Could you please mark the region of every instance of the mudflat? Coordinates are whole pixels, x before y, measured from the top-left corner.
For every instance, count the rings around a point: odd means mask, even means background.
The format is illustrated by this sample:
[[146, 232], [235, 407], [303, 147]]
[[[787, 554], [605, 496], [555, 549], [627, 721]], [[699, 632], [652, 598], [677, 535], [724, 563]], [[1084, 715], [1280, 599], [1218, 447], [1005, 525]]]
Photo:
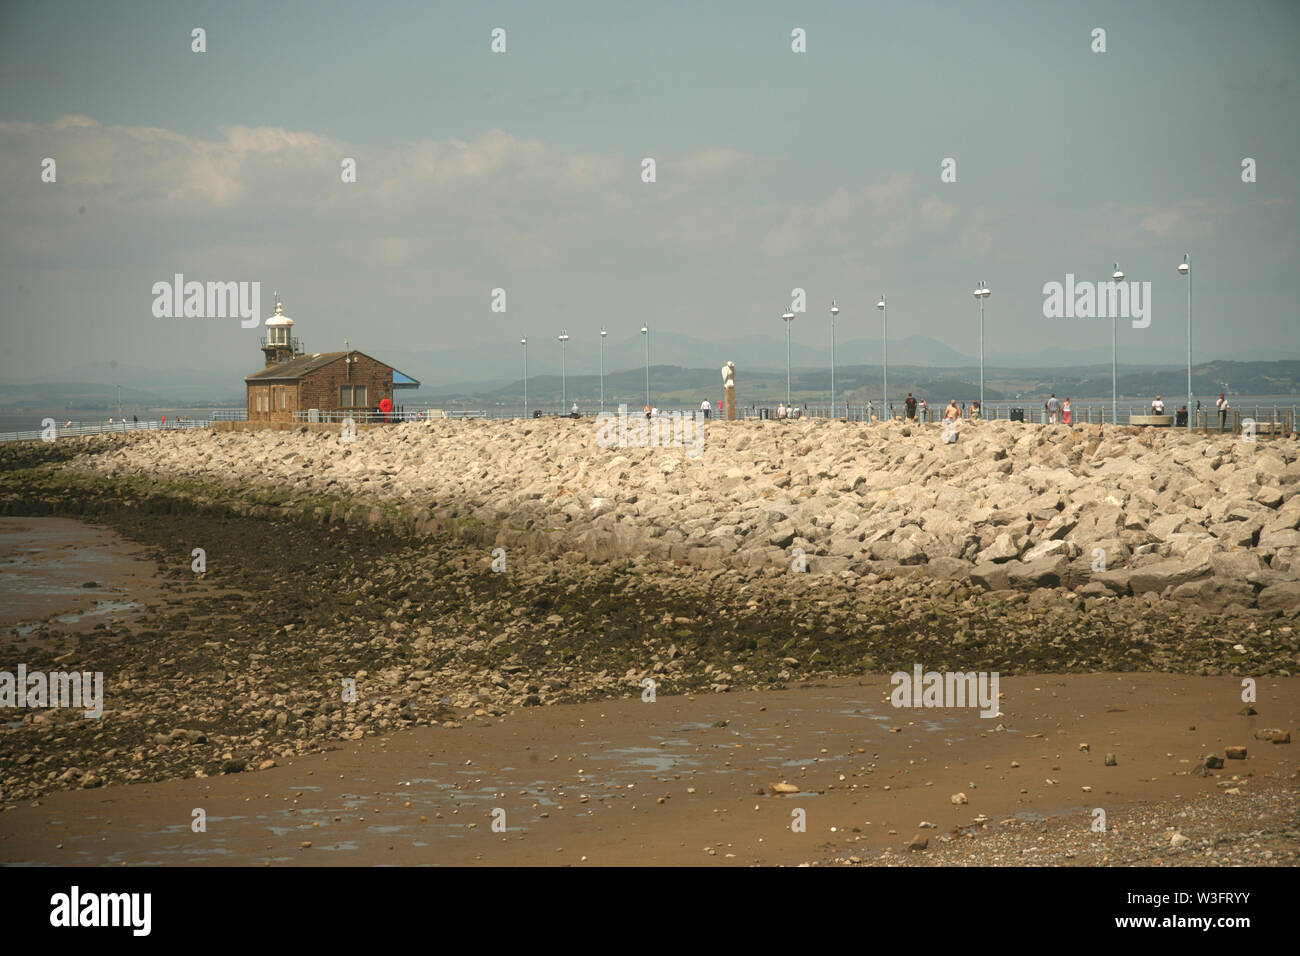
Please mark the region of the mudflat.
[[92, 628], [95, 624], [125, 617], [140, 606], [137, 599], [143, 590], [152, 590], [155, 571], [153, 563], [142, 558], [140, 548], [130, 544], [106, 528], [89, 525], [82, 521], [59, 517], [0, 517], [0, 628], [28, 633], [28, 627], [57, 614], [61, 628]]
[[[1263, 679], [1255, 716], [1240, 716], [1240, 684], [1232, 679], [1149, 674], [1023, 676], [1003, 679], [1003, 717], [982, 719], [972, 711], [892, 708], [888, 676], [778, 691], [614, 700], [534, 709], [496, 719], [472, 718], [459, 729], [415, 728], [360, 741], [254, 773], [56, 793], [0, 815], [0, 862], [79, 865], [376, 865], [795, 865], [806, 862], [921, 862], [908, 845], [921, 834], [933, 849], [979, 855], [982, 846], [1011, 831], [1032, 847], [1047, 822], [1070, 856], [1120, 858], [1134, 850], [1137, 831], [1126, 824], [1134, 810], [1167, 803], [1167, 829], [1154, 840], [1170, 858], [1169, 833], [1181, 828], [1176, 806], [1277, 799], [1277, 789], [1295, 795], [1297, 762], [1291, 747], [1254, 739], [1257, 729], [1300, 722], [1300, 678]], [[1294, 862], [1300, 843], [1294, 817], [1274, 822], [1273, 862]], [[1194, 773], [1204, 757], [1243, 745], [1247, 755], [1203, 776]], [[1229, 831], [1222, 821], [1205, 829], [1210, 844]], [[1093, 830], [1099, 808], [1107, 816], [1105, 832]], [[205, 832], [194, 832], [195, 809], [203, 811]], [[805, 815], [806, 832], [792, 828], [799, 810]], [[1225, 863], [1240, 859], [1221, 846]]]

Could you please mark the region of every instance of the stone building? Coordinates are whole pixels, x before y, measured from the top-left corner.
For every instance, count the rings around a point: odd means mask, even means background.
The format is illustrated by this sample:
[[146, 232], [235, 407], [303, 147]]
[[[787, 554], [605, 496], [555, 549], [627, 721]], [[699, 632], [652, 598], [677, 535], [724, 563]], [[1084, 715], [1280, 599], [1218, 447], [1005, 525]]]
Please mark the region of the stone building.
[[282, 304], [277, 300], [275, 314], [264, 322], [267, 332], [260, 345], [265, 357], [264, 369], [245, 378], [247, 393], [247, 417], [250, 422], [294, 422], [296, 411], [318, 410], [321, 420], [337, 420], [350, 413], [362, 422], [364, 413], [377, 413], [384, 399], [389, 399], [397, 410], [396, 389], [419, 388], [420, 382], [358, 350], [306, 354], [293, 333], [293, 320], [284, 314]]

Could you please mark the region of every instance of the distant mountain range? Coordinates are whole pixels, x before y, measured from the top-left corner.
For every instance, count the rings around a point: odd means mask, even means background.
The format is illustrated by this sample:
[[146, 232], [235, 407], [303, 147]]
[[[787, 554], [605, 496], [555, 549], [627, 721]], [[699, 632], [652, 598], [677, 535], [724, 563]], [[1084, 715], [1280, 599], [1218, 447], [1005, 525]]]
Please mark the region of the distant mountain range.
[[[100, 362], [64, 369], [47, 376], [11, 377], [0, 384], [0, 408], [115, 407], [119, 383], [124, 404], [165, 407], [244, 404], [243, 377], [261, 367], [256, 356], [240, 367], [159, 369]], [[435, 351], [367, 351], [423, 383], [421, 389], [402, 395], [409, 402], [467, 401], [512, 403], [522, 395], [524, 351], [518, 340]], [[725, 360], [736, 362], [738, 381], [753, 383], [771, 380], [784, 398], [786, 347], [785, 339], [755, 334], [718, 340], [650, 330], [649, 357], [655, 394], [712, 390]], [[1032, 395], [1041, 387], [1081, 396], [1110, 394], [1110, 349], [1060, 347], [1026, 355], [988, 354], [986, 361], [986, 396], [996, 398], [989, 389]], [[978, 360], [934, 339], [909, 334], [889, 341], [891, 390], [925, 388], [930, 394], [965, 389], [978, 381]], [[1247, 359], [1198, 363], [1193, 387], [1197, 394], [1295, 394], [1300, 391], [1300, 356], [1281, 350]], [[1142, 395], [1155, 391], [1175, 395], [1186, 388], [1185, 366], [1167, 363], [1168, 352], [1150, 352], [1164, 361], [1153, 361], [1140, 350], [1127, 350], [1121, 368], [1120, 390]], [[882, 342], [859, 338], [836, 343], [837, 388], [839, 392], [879, 384]], [[605, 343], [606, 389], [644, 393], [645, 339], [637, 335]], [[560, 396], [561, 346], [554, 336], [528, 339], [529, 397]], [[564, 352], [568, 395], [599, 395], [600, 342], [570, 339]], [[829, 329], [825, 329], [825, 348], [790, 343], [790, 361], [802, 390], [829, 392]]]

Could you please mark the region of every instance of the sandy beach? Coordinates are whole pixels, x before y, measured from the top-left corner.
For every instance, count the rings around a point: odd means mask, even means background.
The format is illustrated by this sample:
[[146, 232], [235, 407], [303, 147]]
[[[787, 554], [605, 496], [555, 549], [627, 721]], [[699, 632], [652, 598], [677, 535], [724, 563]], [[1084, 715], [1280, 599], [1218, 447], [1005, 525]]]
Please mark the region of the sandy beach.
[[[59, 710], [15, 712], [0, 736], [0, 856], [6, 863], [786, 865], [1294, 863], [1300, 693], [1290, 537], [1300, 516], [1294, 441], [1243, 449], [1214, 439], [991, 430], [950, 454], [926, 431], [822, 441], [825, 424], [717, 429], [699, 460], [678, 449], [604, 449], [563, 421], [529, 425], [527, 454], [500, 436], [501, 423], [466, 423], [459, 437], [422, 425], [369, 434], [342, 450], [315, 433], [144, 435], [25, 450], [3, 462], [4, 558], [59, 566], [60, 599], [7, 610], [5, 651], [31, 668], [102, 670], [107, 688], [102, 721]], [[894, 708], [890, 674], [924, 670], [999, 672], [998, 717], [963, 708]], [[126, 607], [86, 628], [79, 578], [96, 581]], [[68, 546], [116, 569], [97, 576], [59, 557]], [[1122, 561], [1093, 573], [1091, 546], [1100, 541]], [[492, 485], [519, 508], [479, 502]], [[807, 570], [790, 565], [795, 542], [806, 544]], [[192, 548], [205, 548], [205, 572], [192, 570]], [[206, 832], [190, 829], [193, 809], [204, 811]]]

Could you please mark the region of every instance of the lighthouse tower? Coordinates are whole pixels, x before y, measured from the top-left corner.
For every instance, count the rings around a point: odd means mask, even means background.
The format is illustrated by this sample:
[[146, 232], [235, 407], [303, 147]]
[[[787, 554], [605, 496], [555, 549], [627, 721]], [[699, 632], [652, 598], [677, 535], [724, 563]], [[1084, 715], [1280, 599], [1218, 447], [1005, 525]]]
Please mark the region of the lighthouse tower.
[[275, 313], [265, 321], [267, 333], [260, 345], [266, 357], [267, 368], [289, 361], [301, 354], [298, 340], [292, 334], [293, 320], [284, 314], [282, 304], [275, 293], [276, 302]]

